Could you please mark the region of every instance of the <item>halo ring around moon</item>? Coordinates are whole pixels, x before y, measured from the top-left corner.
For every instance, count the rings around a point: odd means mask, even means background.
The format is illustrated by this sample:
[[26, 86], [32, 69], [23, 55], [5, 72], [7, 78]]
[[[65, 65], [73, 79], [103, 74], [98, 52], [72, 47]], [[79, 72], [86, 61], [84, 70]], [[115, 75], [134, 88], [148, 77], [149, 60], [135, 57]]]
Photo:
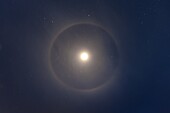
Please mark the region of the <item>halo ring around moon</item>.
[[[49, 55], [48, 53], [49, 59], [48, 57], [49, 62], [49, 66], [51, 71], [53, 75], [59, 83], [69, 89], [77, 91], [85, 92], [89, 92], [97, 90], [102, 88], [106, 86], [112, 81], [113, 81], [113, 77], [114, 79], [113, 75], [112, 78], [109, 79], [104, 83], [96, 87], [91, 88], [87, 89], [81, 89], [70, 86], [58, 77], [57, 76], [57, 75], [54, 70], [51, 62], [51, 50], [53, 46], [53, 44], [54, 44], [56, 40], [59, 36], [61, 34], [66, 30], [69, 28], [76, 26], [74, 25], [79, 25], [83, 24], [92, 25], [98, 27], [108, 33], [112, 38], [117, 48], [118, 52], [119, 55], [119, 51], [118, 44], [112, 33], [110, 33], [107, 29], [100, 25], [95, 23], [85, 22], [81, 22], [79, 23], [75, 23], [67, 26], [59, 31], [56, 35], [51, 42], [49, 49]], [[116, 71], [116, 69], [114, 70]], [[116, 72], [114, 73], [116, 74]]]

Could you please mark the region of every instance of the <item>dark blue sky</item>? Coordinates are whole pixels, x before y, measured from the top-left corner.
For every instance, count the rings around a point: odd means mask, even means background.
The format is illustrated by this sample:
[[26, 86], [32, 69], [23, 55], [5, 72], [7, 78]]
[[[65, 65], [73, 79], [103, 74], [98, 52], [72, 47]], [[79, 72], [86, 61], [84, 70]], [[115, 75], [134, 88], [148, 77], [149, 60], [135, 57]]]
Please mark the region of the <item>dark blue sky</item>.
[[[1, 0], [0, 3], [0, 82], [0, 112], [3, 113], [170, 113], [170, 20], [170, 2], [167, 0]], [[120, 73], [116, 82], [116, 87], [114, 83], [105, 90], [86, 94], [82, 93], [69, 91], [57, 83], [52, 76], [48, 66], [48, 51], [50, 43], [55, 37], [57, 32], [69, 25], [82, 22], [93, 22], [105, 27], [114, 35], [120, 50], [122, 57], [122, 67], [119, 69]]]

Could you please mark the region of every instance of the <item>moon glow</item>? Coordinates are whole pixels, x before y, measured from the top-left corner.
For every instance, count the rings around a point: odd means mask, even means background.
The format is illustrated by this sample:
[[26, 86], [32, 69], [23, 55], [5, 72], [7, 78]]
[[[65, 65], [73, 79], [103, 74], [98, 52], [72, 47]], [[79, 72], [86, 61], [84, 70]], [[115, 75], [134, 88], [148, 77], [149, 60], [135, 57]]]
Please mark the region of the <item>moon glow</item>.
[[89, 60], [89, 54], [86, 52], [82, 52], [81, 51], [80, 56], [81, 61], [85, 62]]
[[[80, 90], [90, 90], [101, 86], [105, 84], [114, 76], [116, 76], [115, 71], [118, 66], [119, 62], [119, 54], [118, 49], [114, 40], [113, 36], [108, 33], [105, 29], [93, 24], [83, 23], [81, 24], [76, 24], [69, 27], [64, 30], [60, 33], [58, 35], [54, 41], [53, 42], [50, 49], [50, 64], [56, 78], [58, 80], [68, 87]], [[78, 59], [76, 56], [78, 52]]]

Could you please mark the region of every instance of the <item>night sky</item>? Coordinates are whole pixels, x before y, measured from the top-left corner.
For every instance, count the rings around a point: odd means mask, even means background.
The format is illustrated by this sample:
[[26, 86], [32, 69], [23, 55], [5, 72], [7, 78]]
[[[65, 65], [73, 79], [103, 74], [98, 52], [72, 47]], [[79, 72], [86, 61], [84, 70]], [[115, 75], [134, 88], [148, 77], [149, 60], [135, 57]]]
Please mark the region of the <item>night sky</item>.
[[[170, 2], [167, 0], [0, 0], [0, 113], [170, 113], [170, 13]], [[80, 60], [78, 56], [83, 50], [89, 53], [89, 59], [85, 62]]]

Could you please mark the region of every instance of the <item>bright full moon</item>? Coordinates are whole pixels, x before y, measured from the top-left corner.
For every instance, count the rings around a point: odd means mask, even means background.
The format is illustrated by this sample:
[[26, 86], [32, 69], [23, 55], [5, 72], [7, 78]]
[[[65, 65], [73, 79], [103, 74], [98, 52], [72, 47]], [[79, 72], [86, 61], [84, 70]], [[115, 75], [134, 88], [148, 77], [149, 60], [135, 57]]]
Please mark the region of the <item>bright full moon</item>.
[[80, 53], [80, 59], [83, 61], [88, 61], [89, 57], [89, 54], [87, 52], [84, 52]]
[[[49, 54], [50, 65], [51, 71], [54, 72], [55, 77], [60, 84], [63, 85], [62, 89], [65, 86], [74, 90], [89, 92], [94, 91], [101, 88], [104, 88], [105, 85], [110, 84], [110, 82], [113, 78], [117, 78], [117, 74], [119, 70], [119, 53], [118, 49], [117, 44], [115, 41], [116, 38], [114, 37], [100, 25], [98, 25], [95, 23], [87, 23], [79, 22], [81, 23], [76, 23], [72, 25], [67, 26], [61, 31], [60, 32], [53, 42], [51, 42]], [[114, 56], [112, 57], [109, 56]]]

